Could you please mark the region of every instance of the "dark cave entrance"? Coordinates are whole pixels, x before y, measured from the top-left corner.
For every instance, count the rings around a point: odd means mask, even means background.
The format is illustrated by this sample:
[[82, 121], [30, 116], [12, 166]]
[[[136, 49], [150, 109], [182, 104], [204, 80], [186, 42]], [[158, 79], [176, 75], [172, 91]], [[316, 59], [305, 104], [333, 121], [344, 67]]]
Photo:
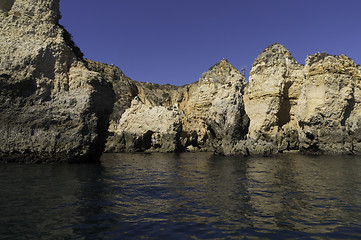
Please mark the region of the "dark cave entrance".
[[284, 87], [280, 102], [280, 106], [279, 110], [277, 114], [278, 120], [278, 126], [281, 128], [290, 121], [290, 113], [291, 105], [289, 97], [289, 90], [293, 83], [289, 82], [286, 82]]

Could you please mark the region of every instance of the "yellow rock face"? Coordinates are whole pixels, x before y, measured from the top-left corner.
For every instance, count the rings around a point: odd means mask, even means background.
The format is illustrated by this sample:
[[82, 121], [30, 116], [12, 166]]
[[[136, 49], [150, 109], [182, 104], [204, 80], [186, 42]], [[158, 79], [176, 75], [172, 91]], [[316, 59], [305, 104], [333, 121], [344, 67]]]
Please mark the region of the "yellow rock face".
[[250, 119], [250, 125], [248, 135], [248, 140], [271, 142], [277, 151], [296, 150], [313, 153], [357, 153], [361, 151], [357, 144], [358, 139], [356, 132], [359, 132], [360, 84], [360, 67], [349, 58], [345, 56], [336, 56], [320, 53], [308, 56], [305, 66], [300, 65], [293, 59], [288, 51], [281, 44], [274, 44], [264, 50], [255, 61], [250, 75], [249, 84], [245, 90], [244, 99], [246, 112]]

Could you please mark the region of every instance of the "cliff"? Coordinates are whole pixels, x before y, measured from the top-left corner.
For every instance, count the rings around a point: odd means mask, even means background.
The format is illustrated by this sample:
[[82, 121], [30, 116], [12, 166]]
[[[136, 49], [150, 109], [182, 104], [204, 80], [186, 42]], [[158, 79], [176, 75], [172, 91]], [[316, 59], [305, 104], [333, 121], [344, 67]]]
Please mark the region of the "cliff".
[[334, 56], [324, 53], [318, 53], [307, 57], [304, 65], [299, 64], [285, 47], [279, 44], [270, 45], [255, 59], [248, 82], [239, 71], [226, 60], [222, 60], [213, 66], [196, 82], [181, 87], [140, 82], [130, 79], [117, 67], [85, 59], [82, 53], [72, 40], [70, 35], [58, 22], [60, 17], [58, 0], [11, 0], [0, 2], [0, 122], [0, 162], [97, 162], [104, 149], [108, 152], [160, 152], [209, 151], [222, 154], [257, 155], [268, 155], [288, 151], [316, 154], [361, 154], [361, 67], [345, 56]]
[[226, 60], [222, 60], [210, 68], [208, 72], [204, 73], [198, 82], [186, 86], [181, 89], [172, 96], [172, 101], [179, 106], [179, 110], [181, 114], [183, 127], [181, 137], [182, 146], [193, 150], [208, 151], [212, 151], [222, 153], [240, 139], [244, 138], [247, 132], [249, 121], [244, 109], [244, 105], [242, 97], [244, 88], [247, 82], [242, 74]]
[[107, 143], [107, 151], [124, 151], [128, 152], [145, 151], [149, 152], [198, 151], [209, 151], [225, 154], [256, 155], [269, 155], [286, 151], [294, 151], [313, 154], [359, 154], [361, 150], [359, 142], [360, 121], [359, 98], [360, 91], [361, 67], [345, 56], [333, 56], [322, 52], [307, 57], [305, 65], [299, 64], [285, 47], [279, 44], [271, 44], [254, 60], [248, 83], [240, 72], [226, 60], [222, 60], [209, 69], [197, 82], [181, 87], [133, 82], [133, 95], [126, 100], [128, 108], [124, 114], [119, 114], [112, 118], [109, 130], [111, 135]]
[[114, 95], [112, 85], [103, 78], [99, 73], [89, 70], [82, 58], [81, 52], [74, 44], [69, 33], [58, 23], [60, 17], [58, 0], [41, 0], [37, 1], [23, 0], [1, 1], [0, 8], [0, 121], [0, 160], [4, 162], [92, 162], [97, 161], [103, 149], [107, 132], [109, 115], [112, 111]]
[[[119, 107], [115, 107], [110, 122], [109, 135], [105, 150], [112, 153], [121, 151], [132, 152], [142, 151], [153, 152], [196, 151], [206, 151], [223, 152], [237, 141], [244, 138], [247, 132], [249, 118], [245, 115], [242, 94], [246, 81], [239, 71], [226, 61], [222, 60], [201, 76], [198, 82], [181, 87], [138, 82], [129, 82], [131, 86], [117, 83], [127, 79], [120, 71], [116, 77], [108, 76], [113, 85], [116, 92], [133, 92], [119, 106], [130, 106], [124, 111], [119, 111]], [[112, 67], [103, 65], [104, 68]], [[102, 65], [94, 62], [92, 64]]]
[[[306, 153], [317, 154], [359, 154], [361, 149], [359, 144], [360, 118], [359, 102], [361, 71], [360, 66], [355, 64], [353, 60], [343, 55], [339, 56], [334, 56], [324, 53], [319, 53], [308, 56], [304, 65], [298, 64], [285, 47], [279, 44], [273, 44], [265, 49], [256, 59], [252, 67], [248, 85], [245, 91], [244, 99], [246, 108], [246, 112], [250, 119], [250, 126], [247, 139], [257, 145], [267, 145], [266, 153], [273, 153], [294, 150]], [[241, 144], [235, 151], [245, 152]]]

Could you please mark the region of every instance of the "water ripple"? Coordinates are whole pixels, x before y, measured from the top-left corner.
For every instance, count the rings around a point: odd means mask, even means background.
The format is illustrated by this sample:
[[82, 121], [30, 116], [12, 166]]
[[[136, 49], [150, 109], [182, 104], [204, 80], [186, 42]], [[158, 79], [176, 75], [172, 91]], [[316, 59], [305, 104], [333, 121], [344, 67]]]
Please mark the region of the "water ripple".
[[344, 156], [327, 156], [312, 157], [296, 155], [284, 155], [272, 158], [249, 158], [216, 156], [205, 153], [198, 154], [104, 154], [101, 165], [11, 165], [1, 166], [0, 187], [0, 239], [139, 239], [308, 239], [361, 239], [361, 174], [358, 170], [361, 166], [360, 157]]

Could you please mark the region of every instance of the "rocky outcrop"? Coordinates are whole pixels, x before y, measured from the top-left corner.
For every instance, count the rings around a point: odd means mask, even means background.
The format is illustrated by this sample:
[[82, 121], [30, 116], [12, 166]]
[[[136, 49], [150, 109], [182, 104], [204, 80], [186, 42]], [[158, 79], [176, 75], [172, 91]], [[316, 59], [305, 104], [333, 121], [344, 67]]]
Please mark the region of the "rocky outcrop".
[[108, 138], [107, 151], [114, 152], [137, 152], [141, 151], [152, 152], [175, 152], [179, 150], [179, 135], [181, 132], [182, 126], [181, 121], [177, 107], [169, 108], [161, 106], [148, 106], [141, 101], [138, 97], [135, 97], [131, 104], [131, 107], [126, 110], [119, 120], [111, 123], [109, 130], [114, 137], [112, 138]]
[[134, 81], [129, 78], [117, 67], [93, 61], [87, 59], [86, 64], [89, 69], [98, 73], [105, 79], [112, 84], [115, 94], [115, 101], [113, 110], [111, 114], [105, 151], [108, 152], [139, 152], [143, 151], [152, 152], [170, 152], [179, 151], [179, 135], [181, 131], [181, 125], [178, 121], [180, 118], [177, 110], [173, 110], [170, 101], [170, 93], [179, 88], [175, 86], [141, 82]]
[[[211, 151], [223, 153], [231, 150], [233, 145], [247, 134], [248, 124], [248, 118], [245, 114], [242, 95], [246, 81], [240, 72], [224, 59], [211, 68], [195, 83], [181, 87], [135, 82], [137, 89], [131, 107], [121, 114], [111, 119], [109, 131], [110, 135], [107, 142], [106, 151], [124, 151], [128, 152], [141, 151], [157, 151], [161, 152], [178, 151]], [[124, 88], [124, 85], [114, 86], [115, 89]]]
[[37, 1], [23, 0], [2, 1], [0, 7], [0, 123], [0, 161], [35, 162], [92, 162], [98, 160], [103, 149], [109, 122], [108, 118], [113, 106], [114, 95], [111, 84], [104, 79], [100, 73], [89, 70], [83, 61], [81, 52], [74, 44], [69, 34], [58, 22], [60, 18], [59, 7], [59, 0], [41, 0]]
[[[249, 84], [240, 72], [224, 59], [209, 69], [197, 82], [181, 87], [136, 82], [132, 85], [135, 90], [127, 98], [127, 107], [134, 98], [133, 104], [124, 113], [112, 118], [107, 147], [107, 151], [209, 151], [225, 154], [258, 155], [269, 155], [286, 151], [293, 151], [316, 154], [327, 153], [357, 154], [361, 151], [359, 142], [360, 122], [360, 67], [345, 56], [333, 56], [323, 53], [308, 56], [304, 65], [299, 64], [285, 47], [279, 44], [272, 44], [257, 57], [250, 73]], [[166, 141], [160, 140], [154, 148], [155, 139], [166, 139]], [[124, 84], [115, 87], [115, 90], [128, 85]]]
[[[360, 66], [355, 64], [351, 59], [345, 56], [334, 56], [323, 53], [318, 53], [307, 57], [305, 66], [298, 64], [287, 50], [281, 44], [273, 44], [265, 49], [256, 59], [250, 74], [249, 84], [246, 89], [244, 97], [246, 112], [250, 119], [250, 127], [246, 142], [237, 144], [234, 152], [251, 154], [258, 153], [270, 154], [283, 151], [294, 150], [306, 153], [319, 154], [323, 153], [332, 154], [353, 154], [361, 152], [358, 135], [360, 128], [359, 92], [361, 75]], [[258, 146], [257, 149], [249, 147], [251, 141]]]
[[307, 57], [304, 71], [306, 76], [304, 83], [303, 83], [297, 107], [297, 117], [300, 129], [299, 130], [300, 151], [306, 152], [325, 153], [334, 153], [351, 154], [360, 152], [358, 133], [360, 130], [359, 122], [360, 118], [359, 99], [358, 99], [361, 75], [360, 68], [349, 58], [343, 55], [339, 56], [334, 56], [323, 53], [319, 53]]
[[178, 92], [172, 96], [172, 102], [178, 104], [182, 120], [183, 129], [181, 137], [182, 144], [186, 149], [189, 148], [193, 150], [208, 151], [212, 151], [221, 153], [228, 152], [235, 142], [244, 138], [247, 133], [249, 120], [245, 112], [242, 96], [244, 88], [247, 82], [242, 74], [226, 60], [222, 60], [210, 68], [209, 71], [204, 73], [198, 82], [185, 86]]
[[114, 91], [115, 97], [114, 106], [110, 118], [110, 122], [117, 121], [121, 117], [125, 110], [129, 108], [133, 99], [139, 94], [138, 89], [136, 82], [128, 77], [117, 67], [98, 62], [93, 61], [86, 59], [86, 65], [89, 70], [99, 73], [101, 77], [111, 84]]
[[287, 150], [293, 150], [298, 149], [298, 140], [297, 121], [295, 118], [295, 110], [300, 92], [300, 87], [303, 82], [303, 67], [294, 59], [289, 51], [283, 46], [279, 44], [273, 44], [265, 49], [256, 59], [251, 69], [249, 80], [249, 84], [246, 89], [244, 97], [246, 112], [250, 119], [250, 126], [248, 135], [248, 139], [252, 139], [257, 144], [263, 142], [271, 143], [274, 147], [273, 152]]

